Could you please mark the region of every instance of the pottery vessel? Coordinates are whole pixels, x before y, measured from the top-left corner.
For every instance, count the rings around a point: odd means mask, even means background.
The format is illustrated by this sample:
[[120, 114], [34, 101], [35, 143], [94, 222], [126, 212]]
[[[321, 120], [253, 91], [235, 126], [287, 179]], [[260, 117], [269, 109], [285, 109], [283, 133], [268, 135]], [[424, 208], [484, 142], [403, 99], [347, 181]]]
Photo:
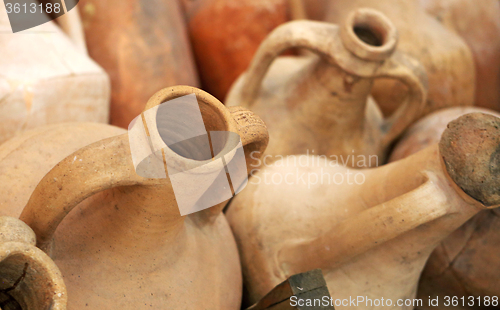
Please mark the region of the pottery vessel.
[[476, 90], [475, 105], [500, 111], [500, 17], [500, 2], [497, 0], [474, 1], [460, 0], [420, 0], [427, 12], [441, 22], [444, 26], [460, 35], [468, 45], [471, 50], [474, 57], [476, 72]]
[[0, 102], [0, 143], [23, 131], [47, 124], [67, 122], [108, 122], [110, 85], [108, 77], [103, 70], [86, 55], [82, 53], [70, 39], [52, 21], [13, 35], [3, 1], [0, 5]]
[[[27, 190], [19, 196], [31, 196], [20, 218], [31, 226], [37, 235], [37, 245], [49, 253], [61, 270], [68, 289], [69, 301], [68, 307], [72, 309], [138, 309], [143, 308], [200, 309], [239, 309], [241, 302], [241, 273], [236, 244], [222, 211], [224, 203], [188, 216], [180, 215], [170, 178], [145, 178], [138, 175], [133, 164], [128, 132], [90, 144], [73, 153], [62, 151], [66, 156], [54, 168], [46, 170], [44, 176], [32, 193]], [[165, 89], [155, 94], [146, 106], [146, 110], [154, 108], [165, 101], [189, 94], [196, 95], [207, 130], [236, 132], [240, 136], [249, 164], [251, 151], [262, 152], [267, 142], [267, 131], [261, 120], [250, 112], [240, 108], [227, 108], [209, 94], [194, 88], [184, 86]], [[210, 159], [202, 162], [181, 156], [168, 147], [163, 150], [168, 170], [203, 163], [206, 171], [213, 169], [218, 162]], [[19, 162], [17, 170], [30, 169], [38, 159], [32, 156], [25, 162]], [[101, 125], [102, 132], [117, 132], [115, 127]], [[65, 130], [72, 133], [75, 124], [67, 124]], [[63, 130], [55, 128], [47, 132], [54, 135]], [[42, 135], [36, 143], [43, 145], [46, 139]], [[94, 139], [95, 131], [90, 131], [88, 139]], [[59, 144], [63, 144], [71, 138], [67, 136]], [[86, 137], [85, 130], [81, 128], [80, 135]], [[16, 150], [23, 148], [18, 141]]]
[[285, 158], [254, 173], [245, 191], [231, 202], [226, 215], [236, 237], [242, 262], [245, 288], [250, 303], [257, 301], [276, 285], [293, 274], [317, 268], [322, 269], [333, 299], [347, 299], [351, 296], [362, 296], [372, 299], [391, 299], [394, 303], [390, 306], [360, 305], [341, 309], [408, 309], [396, 304], [397, 299], [415, 298], [420, 274], [429, 256], [436, 246], [471, 217], [483, 210], [496, 207], [500, 204], [498, 197], [498, 173], [489, 169], [489, 159], [499, 146], [500, 134], [500, 119], [487, 114], [475, 113], [464, 116], [449, 124], [438, 145], [431, 146], [405, 159], [380, 167], [362, 170], [345, 168], [325, 158], [304, 155], [298, 160]]
[[198, 86], [198, 79], [186, 30], [180, 6], [176, 0], [125, 1], [113, 0], [109, 1], [87, 0], [81, 0], [79, 5], [90, 56], [98, 62], [110, 76], [112, 84], [110, 122], [114, 125], [126, 128], [133, 119], [142, 112], [144, 105], [152, 94], [166, 86], [183, 85]]
[[[311, 21], [293, 21], [278, 27], [262, 43], [249, 68], [234, 84], [226, 100], [227, 106], [240, 105], [248, 108], [262, 117], [268, 126], [271, 138], [267, 153], [273, 159], [280, 155], [301, 154], [305, 153], [340, 157], [355, 156], [370, 157], [364, 167], [372, 166], [383, 163], [387, 146], [408, 126], [413, 122], [420, 113], [426, 97], [426, 74], [418, 62], [395, 50], [398, 36], [395, 27], [384, 15], [372, 9], [360, 9], [351, 13], [341, 27], [327, 23]], [[385, 77], [395, 79], [408, 86], [407, 100], [402, 100], [400, 108], [392, 117], [384, 119], [374, 101], [369, 98], [374, 79]], [[277, 57], [288, 48], [302, 48], [311, 50], [318, 56], [296, 57]]]
[[200, 74], [200, 78], [204, 88], [220, 100], [224, 100], [227, 92], [234, 81], [247, 67], [263, 39], [277, 26], [289, 20], [288, 13], [288, 0], [241, 0], [237, 1], [227, 0], [196, 0], [186, 7], [186, 11], [189, 33]]
[[0, 308], [6, 310], [65, 310], [67, 301], [66, 289], [60, 271], [51, 259], [42, 251], [35, 246], [36, 240], [34, 232], [24, 223], [18, 219], [10, 217], [0, 217]]
[[[500, 277], [500, 238], [497, 233], [500, 228], [500, 223], [498, 210], [486, 210], [479, 213], [442, 241], [429, 258], [420, 281], [419, 294], [421, 298], [437, 297], [444, 300], [444, 296], [466, 296], [487, 297], [500, 296], [498, 281]], [[500, 118], [500, 113], [481, 108], [471, 107], [457, 107], [439, 111], [429, 115], [412, 126], [397, 144], [390, 158], [391, 162], [403, 159], [425, 148], [438, 142], [448, 123], [457, 118], [468, 113], [476, 112], [487, 113]], [[434, 307], [425, 308], [421, 309], [429, 309]]]
[[[433, 17], [426, 13], [419, 0], [400, 1], [396, 0], [382, 0], [378, 1], [364, 0], [339, 0], [337, 1], [330, 1], [326, 20], [335, 23], [342, 23], [350, 11], [362, 7], [366, 7], [380, 10], [393, 22], [399, 33], [398, 49], [417, 59], [425, 67], [429, 80], [429, 88], [426, 106], [422, 111], [421, 117], [443, 107], [473, 105], [475, 96], [475, 71], [473, 55], [464, 40], [456, 33], [447, 29]], [[406, 93], [405, 87], [396, 81], [385, 79], [375, 83], [373, 93], [374, 97], [380, 105], [384, 115], [391, 115], [400, 105]]]

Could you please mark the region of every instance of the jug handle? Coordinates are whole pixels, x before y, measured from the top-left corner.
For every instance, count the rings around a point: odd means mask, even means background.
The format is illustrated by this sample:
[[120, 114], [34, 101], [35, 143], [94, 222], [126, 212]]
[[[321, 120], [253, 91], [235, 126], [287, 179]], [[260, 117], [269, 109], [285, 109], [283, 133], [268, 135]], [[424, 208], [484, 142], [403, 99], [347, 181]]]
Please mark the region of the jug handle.
[[[277, 253], [277, 265], [282, 278], [294, 273], [316, 268], [329, 269], [334, 269], [357, 256], [367, 251], [414, 229], [419, 226], [447, 215], [449, 211], [449, 199], [435, 180], [428, 179], [424, 183], [412, 191], [366, 210], [354, 217], [345, 220], [336, 225], [313, 240], [299, 240], [287, 245]], [[314, 253], [314, 261], [301, 253]], [[330, 248], [336, 250], [330, 252]]]
[[[99, 192], [115, 187], [139, 185], [144, 186], [167, 186], [167, 179], [161, 179], [145, 178], [138, 175], [133, 164], [129, 141], [128, 133], [99, 141], [82, 148], [64, 159], [48, 172], [36, 187], [22, 213], [20, 218], [32, 228], [37, 237], [37, 246], [46, 252], [49, 251], [51, 240], [59, 224], [72, 209], [85, 199]], [[230, 124], [230, 128], [240, 134], [244, 149], [264, 151], [268, 140], [267, 130], [262, 121], [251, 112], [233, 107], [234, 113], [241, 112], [246, 122], [238, 123], [234, 120], [235, 116], [214, 97], [203, 91], [193, 87], [185, 86], [177, 86], [158, 91], [148, 102], [146, 110], [167, 100], [181, 96], [195, 93], [198, 99], [210, 102], [225, 115]], [[214, 206], [218, 209], [208, 213], [206, 215], [220, 214], [223, 206]]]
[[382, 144], [385, 148], [395, 139], [419, 117], [427, 99], [427, 76], [424, 68], [418, 61], [396, 50], [393, 55], [382, 64], [377, 70], [373, 78], [388, 78], [397, 80], [408, 86], [408, 94], [405, 102], [390, 116], [384, 119], [381, 125], [381, 129], [383, 133]]
[[[427, 90], [427, 76], [424, 68], [418, 61], [394, 50], [397, 42], [397, 35], [395, 29], [385, 16], [377, 11], [368, 9], [358, 9], [351, 14], [342, 29], [335, 25], [322, 22], [308, 21], [291, 21], [274, 29], [262, 43], [251, 62], [247, 71], [241, 78], [241, 85], [239, 93], [229, 93], [226, 102], [236, 102], [241, 106], [251, 107], [255, 101], [259, 93], [263, 79], [274, 60], [283, 52], [291, 48], [303, 48], [311, 51], [333, 64], [337, 65], [347, 72], [366, 78], [392, 78], [400, 81], [408, 87], [408, 97], [406, 101], [393, 115], [382, 122], [381, 129], [384, 134], [382, 141], [383, 145], [387, 146], [409, 126], [419, 115], [426, 102]], [[357, 15], [369, 14], [384, 22], [385, 27], [389, 28], [386, 42], [382, 48], [375, 48], [362, 42], [355, 35], [351, 28]]]

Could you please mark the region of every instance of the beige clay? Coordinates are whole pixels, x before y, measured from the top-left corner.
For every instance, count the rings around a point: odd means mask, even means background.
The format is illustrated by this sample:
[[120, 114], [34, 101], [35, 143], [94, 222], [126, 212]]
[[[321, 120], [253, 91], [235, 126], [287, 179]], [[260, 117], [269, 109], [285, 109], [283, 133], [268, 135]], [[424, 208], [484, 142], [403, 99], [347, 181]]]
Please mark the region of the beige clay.
[[[293, 274], [316, 268], [322, 268], [331, 295], [335, 299], [363, 296], [373, 299], [391, 299], [395, 303], [391, 306], [370, 306], [366, 304], [341, 309], [406, 309], [395, 304], [397, 300], [415, 297], [420, 274], [429, 256], [437, 245], [470, 218], [482, 210], [498, 207], [498, 173], [490, 173], [488, 160], [497, 149], [500, 137], [500, 119], [480, 112], [461, 117], [450, 124], [439, 142], [407, 158], [378, 168], [358, 170], [346, 168], [323, 157], [314, 156], [278, 161], [254, 174], [247, 189], [234, 199], [228, 209], [227, 216], [237, 240], [243, 267], [244, 282], [250, 303], [256, 302], [276, 285]], [[473, 177], [474, 182], [464, 181], [463, 177], [471, 174], [472, 167], [477, 176], [483, 175], [482, 183]], [[468, 156], [476, 159], [472, 161], [461, 162]], [[481, 143], [488, 147], [480, 148]]]
[[[398, 39], [396, 28], [383, 14], [371, 9], [360, 9], [351, 13], [345, 22], [340, 26], [320, 22], [306, 21], [289, 22], [275, 29], [262, 43], [247, 71], [233, 85], [226, 100], [228, 106], [239, 105], [249, 108], [264, 119], [269, 129], [271, 140], [266, 153], [271, 156], [297, 154], [335, 155], [345, 157], [349, 155], [373, 155], [382, 165], [387, 146], [420, 115], [426, 96], [426, 74], [417, 61], [395, 50]], [[392, 117], [384, 119], [375, 103], [369, 97], [374, 79], [384, 77], [395, 79], [408, 86], [408, 98], [399, 102], [401, 107]], [[318, 57], [277, 57], [284, 51], [292, 47], [310, 49]], [[378, 163], [373, 159], [366, 166], [373, 166]]]

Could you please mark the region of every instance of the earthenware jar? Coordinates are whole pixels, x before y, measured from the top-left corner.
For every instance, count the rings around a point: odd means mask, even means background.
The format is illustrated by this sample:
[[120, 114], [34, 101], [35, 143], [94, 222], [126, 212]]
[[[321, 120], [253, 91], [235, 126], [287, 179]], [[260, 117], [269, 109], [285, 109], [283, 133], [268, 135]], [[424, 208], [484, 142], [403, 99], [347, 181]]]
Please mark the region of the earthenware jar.
[[112, 86], [110, 123], [120, 127], [127, 128], [129, 124], [143, 109], [145, 104], [151, 95], [166, 86], [183, 85], [198, 86], [198, 80], [185, 25], [180, 7], [176, 0], [128, 1], [113, 0], [109, 1], [89, 0], [81, 0], [79, 5], [89, 52], [90, 56], [102, 66], [110, 76]]
[[230, 87], [240, 74], [244, 72], [263, 39], [277, 26], [289, 20], [288, 7], [288, 0], [241, 0], [237, 1], [229, 0], [184, 0], [189, 33], [200, 74], [200, 78], [205, 89], [220, 100], [224, 100]]
[[[136, 174], [127, 133], [99, 141], [82, 148], [61, 161], [45, 175], [34, 191], [20, 217], [37, 233], [37, 245], [49, 253], [61, 270], [68, 289], [70, 309], [137, 309], [143, 307], [178, 309], [239, 309], [241, 301], [241, 270], [235, 241], [222, 211], [224, 203], [188, 216], [181, 216], [178, 207], [178, 196], [174, 196], [171, 176], [162, 178], [145, 178]], [[195, 93], [207, 130], [237, 132], [241, 138], [248, 162], [252, 151], [262, 152], [267, 142], [267, 131], [261, 120], [250, 112], [240, 108], [227, 108], [209, 94], [194, 88], [182, 86], [162, 90], [153, 96], [145, 109], [155, 108], [164, 101]], [[219, 167], [218, 160], [222, 151], [212, 159], [196, 160], [184, 157], [167, 147], [163, 149], [164, 159], [169, 171], [203, 164], [201, 170], [209, 172]], [[228, 168], [234, 155], [224, 155]], [[150, 137], [154, 142], [157, 138], [149, 128]], [[155, 160], [156, 153], [146, 159]], [[229, 139], [224, 146], [224, 151], [230, 144]]]
[[[387, 146], [418, 116], [425, 101], [426, 75], [419, 63], [396, 51], [397, 39], [396, 29], [384, 15], [372, 9], [360, 9], [351, 13], [342, 26], [312, 21], [296, 21], [287, 23], [274, 30], [264, 41], [257, 52], [249, 68], [234, 84], [226, 100], [228, 106], [239, 105], [249, 108], [262, 117], [269, 129], [271, 139], [267, 154], [271, 156], [308, 153], [346, 158], [350, 156], [370, 157], [365, 167], [383, 163]], [[408, 87], [408, 99], [393, 117], [384, 119], [375, 103], [368, 99], [375, 78], [387, 77], [401, 81]], [[319, 56], [310, 57], [277, 57], [284, 51], [292, 47], [309, 49]]]
[[[498, 172], [489, 168], [489, 160], [498, 148], [500, 137], [500, 119], [487, 114], [475, 113], [466, 115], [449, 124], [439, 144], [431, 146], [405, 159], [380, 167], [368, 169], [349, 169], [327, 159], [316, 156], [306, 156], [286, 158], [267, 166], [253, 175], [246, 189], [231, 202], [226, 214], [237, 241], [242, 262], [244, 279], [249, 302], [253, 303], [290, 275], [316, 268], [322, 268], [333, 299], [347, 299], [351, 296], [362, 296], [366, 298], [392, 300], [392, 306], [383, 306], [387, 309], [407, 309], [396, 305], [397, 299], [415, 298], [419, 276], [430, 254], [441, 241], [479, 211], [498, 206]], [[346, 309], [374, 309], [379, 307], [363, 304], [356, 307], [342, 307]]]
[[[335, 23], [342, 23], [349, 12], [355, 9], [368, 7], [379, 10], [385, 14], [394, 24], [398, 31], [400, 38], [398, 45], [398, 49], [417, 59], [425, 68], [429, 78], [429, 91], [426, 105], [422, 112], [422, 116], [441, 108], [455, 106], [474, 105], [475, 73], [473, 56], [466, 43], [454, 32], [447, 29], [433, 17], [426, 13], [418, 0], [401, 1], [397, 0], [382, 0], [378, 1], [366, 0], [338, 0], [329, 2], [329, 11], [325, 20]], [[373, 94], [385, 115], [391, 115], [400, 105], [406, 94], [406, 88], [396, 81], [386, 79], [375, 82]]]
[[108, 122], [110, 85], [108, 78], [104, 71], [86, 55], [82, 53], [70, 39], [52, 21], [13, 35], [4, 4], [0, 2], [0, 102], [0, 143], [17, 134], [29, 129], [48, 124], [67, 122]]
[[[455, 296], [468, 298], [472, 296], [487, 297], [500, 296], [500, 289], [497, 282], [500, 277], [500, 238], [497, 233], [500, 228], [500, 222], [498, 210], [484, 210], [476, 215], [440, 243], [429, 258], [420, 281], [419, 294], [422, 299], [437, 296], [444, 301], [444, 296]], [[477, 112], [488, 113], [500, 118], [500, 113], [485, 109], [473, 107], [457, 107], [438, 111], [429, 115], [412, 126], [396, 145], [394, 151], [391, 155], [390, 161], [397, 161], [409, 156], [428, 146], [438, 142], [448, 123], [457, 118], [468, 113]], [[475, 299], [476, 306], [479, 300]]]
[[35, 246], [36, 240], [35, 234], [27, 225], [18, 219], [10, 217], [0, 217], [0, 308], [6, 310], [65, 310], [67, 301], [66, 289], [60, 271], [51, 259], [42, 251]]
[[475, 105], [484, 107], [500, 111], [500, 7], [500, 2], [496, 0], [473, 1], [461, 0], [420, 0], [420, 1], [428, 13], [433, 16], [447, 28], [459, 34], [465, 41], [471, 50], [474, 57], [476, 72], [476, 88]]

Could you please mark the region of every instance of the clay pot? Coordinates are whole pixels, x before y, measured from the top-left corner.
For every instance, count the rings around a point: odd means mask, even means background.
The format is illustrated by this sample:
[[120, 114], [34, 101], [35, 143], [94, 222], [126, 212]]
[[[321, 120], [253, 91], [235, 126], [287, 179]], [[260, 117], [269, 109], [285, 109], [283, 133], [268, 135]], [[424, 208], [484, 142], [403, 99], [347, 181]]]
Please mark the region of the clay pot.
[[420, 1], [428, 13], [433, 16], [447, 28], [457, 33], [465, 40], [473, 54], [476, 67], [476, 90], [475, 105], [497, 110], [500, 111], [500, 7], [500, 2], [497, 0], [474, 1], [460, 0], [420, 0]]
[[[500, 255], [499, 251], [500, 239], [498, 232], [500, 225], [499, 214], [497, 210], [486, 210], [479, 213], [468, 221], [439, 244], [430, 257], [422, 275], [419, 288], [419, 297], [426, 298], [439, 296], [440, 300], [444, 300], [444, 296], [463, 296], [467, 297], [472, 296], [500, 296], [500, 290], [498, 286], [498, 279], [500, 275]], [[448, 123], [453, 120], [468, 113], [479, 112], [490, 114], [500, 118], [500, 114], [486, 109], [472, 107], [462, 108], [457, 107], [436, 112], [414, 124], [397, 144], [391, 156], [390, 161], [397, 161], [409, 156], [428, 146], [436, 143], [444, 132]], [[430, 309], [435, 307], [424, 307], [421, 309]]]
[[[143, 178], [136, 173], [131, 153], [128, 134], [122, 134], [89, 145], [73, 153], [64, 150], [66, 157], [46, 174], [32, 193], [26, 189], [22, 196], [31, 196], [20, 218], [30, 225], [37, 234], [37, 245], [49, 253], [61, 270], [67, 285], [70, 309], [138, 309], [145, 305], [149, 308], [189, 309], [239, 309], [241, 301], [241, 272], [236, 245], [229, 227], [221, 211], [225, 203], [188, 216], [181, 217], [169, 178]], [[236, 132], [240, 135], [248, 161], [251, 151], [261, 152], [267, 142], [267, 131], [261, 120], [250, 112], [239, 108], [227, 108], [209, 94], [190, 87], [174, 87], [157, 92], [147, 104], [146, 109], [154, 108], [164, 101], [189, 94], [196, 94], [207, 129]], [[165, 162], [169, 164], [168, 170], [189, 166], [199, 162], [182, 156], [165, 147]], [[64, 131], [60, 128], [51, 128], [43, 136], [35, 132], [27, 141], [38, 135], [37, 144], [44, 147], [50, 136]], [[16, 163], [20, 172], [34, 166], [39, 157], [31, 156], [28, 160]], [[68, 124], [64, 129], [68, 134], [58, 141], [62, 145], [71, 138], [69, 133], [76, 133], [75, 124]], [[100, 125], [101, 131], [110, 133], [117, 130], [115, 127]], [[203, 167], [211, 170], [217, 162], [208, 159]], [[95, 130], [89, 130], [89, 139], [94, 139]], [[18, 141], [16, 152], [20, 153], [23, 146]], [[80, 136], [85, 137], [85, 128], [80, 128]], [[225, 157], [229, 164], [231, 157]], [[30, 185], [32, 180], [24, 180]], [[151, 135], [153, 140], [159, 137]]]
[[[252, 304], [290, 275], [316, 268], [322, 269], [333, 299], [343, 299], [352, 296], [365, 296], [372, 299], [392, 299], [395, 303], [389, 309], [407, 309], [396, 305], [396, 299], [415, 298], [419, 276], [430, 254], [439, 243], [479, 211], [498, 206], [498, 172], [490, 171], [489, 159], [498, 147], [500, 136], [500, 118], [475, 112], [450, 123], [439, 144], [431, 146], [405, 159], [377, 168], [358, 170], [351, 170], [325, 158], [304, 155], [285, 158], [254, 173], [245, 191], [235, 197], [228, 209], [227, 216], [237, 240], [243, 267], [244, 283], [249, 300]], [[348, 309], [374, 309], [378, 307], [359, 305]]]
[[0, 217], [0, 308], [6, 310], [37, 310], [41, 309], [62, 310], [66, 309], [67, 298], [66, 289], [59, 270], [52, 260], [42, 251], [35, 247], [36, 238], [34, 233], [26, 224], [19, 220], [11, 217]]
[[234, 81], [247, 67], [261, 42], [275, 27], [289, 20], [288, 13], [288, 0], [241, 0], [237, 1], [229, 0], [201, 0], [189, 1], [185, 5], [189, 32], [201, 79], [204, 88], [220, 100], [224, 100], [227, 92]]
[[48, 124], [66, 122], [107, 122], [109, 106], [109, 80], [104, 71], [87, 56], [81, 52], [63, 32], [52, 21], [17, 34], [12, 34], [4, 4], [0, 2], [0, 70], [1, 74], [0, 81], [0, 143], [25, 130]]
[[[357, 8], [364, 7], [374, 8], [381, 11], [393, 22], [399, 33], [398, 49], [417, 59], [425, 68], [429, 78], [429, 88], [426, 105], [421, 114], [423, 116], [438, 109], [453, 106], [462, 106], [473, 105], [475, 94], [475, 72], [473, 56], [466, 43], [455, 33], [447, 29], [434, 18], [425, 12], [418, 0], [401, 1], [397, 0], [382, 0], [378, 1], [366, 0], [339, 0], [330, 2], [329, 9], [326, 20], [335, 23], [342, 23], [349, 12]], [[388, 79], [375, 82], [373, 94], [385, 115], [391, 115], [400, 105], [407, 91], [400, 83]]]
[[[397, 33], [391, 22], [379, 12], [369, 9], [359, 9], [349, 15], [342, 27], [322, 22], [306, 21], [294, 21], [283, 25], [274, 30], [261, 45], [248, 70], [234, 84], [226, 100], [228, 106], [239, 105], [249, 108], [262, 117], [269, 129], [271, 141], [266, 153], [275, 159], [279, 155], [314, 153], [344, 158], [348, 156], [370, 156], [365, 167], [383, 163], [387, 146], [419, 115], [426, 96], [426, 76], [421, 66], [415, 61], [396, 51]], [[407, 84], [409, 91], [407, 100], [392, 118], [384, 119], [375, 103], [368, 99], [375, 78], [389, 77]], [[278, 57], [283, 51], [293, 47], [310, 49], [318, 57]]]
[[112, 85], [110, 122], [114, 125], [126, 128], [133, 119], [142, 112], [145, 102], [156, 92], [165, 86], [184, 85], [198, 86], [198, 80], [184, 22], [179, 5], [176, 0], [134, 1], [118, 1], [81, 0], [79, 4], [90, 56], [98, 62], [110, 76]]

